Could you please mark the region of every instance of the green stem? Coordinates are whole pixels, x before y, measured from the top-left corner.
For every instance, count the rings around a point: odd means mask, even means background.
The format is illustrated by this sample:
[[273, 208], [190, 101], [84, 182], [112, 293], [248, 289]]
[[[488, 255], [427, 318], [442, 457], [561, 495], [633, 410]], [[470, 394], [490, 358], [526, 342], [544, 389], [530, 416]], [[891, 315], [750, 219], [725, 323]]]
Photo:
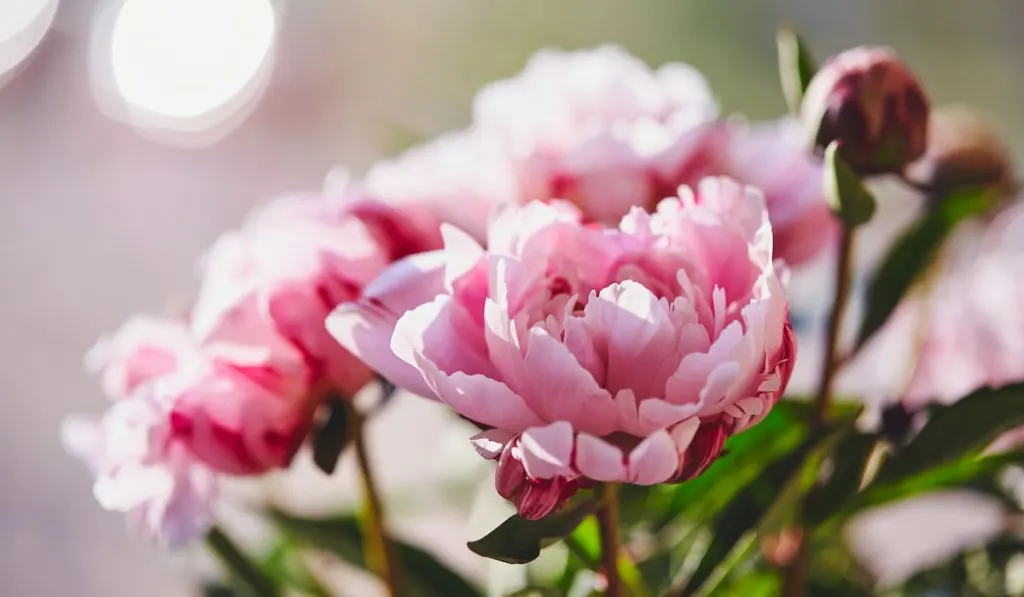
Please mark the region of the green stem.
[[[829, 314], [824, 358], [821, 368], [821, 373], [814, 400], [815, 406], [811, 421], [812, 433], [820, 433], [831, 417], [833, 386], [840, 362], [837, 355], [842, 323], [849, 300], [853, 261], [854, 229], [844, 226], [841, 236], [834, 277], [834, 296], [831, 310]], [[808, 583], [807, 579], [811, 556], [809, 549], [810, 533], [805, 529], [794, 559], [786, 567], [783, 574], [783, 594], [787, 597], [804, 597], [807, 593]], [[813, 486], [801, 504], [804, 511], [816, 497], [816, 490]]]
[[244, 586], [253, 597], [276, 597], [280, 594], [275, 586], [219, 527], [213, 526], [208, 532], [206, 538], [207, 545], [220, 561], [237, 585]]
[[608, 585], [605, 595], [609, 597], [623, 597], [621, 576], [619, 572], [618, 562], [620, 549], [618, 488], [616, 484], [606, 483], [601, 486], [602, 502], [600, 509], [596, 512], [602, 549], [602, 562]]
[[359, 475], [362, 481], [363, 495], [363, 515], [362, 519], [364, 539], [364, 549], [367, 566], [386, 583], [388, 597], [399, 597], [403, 596], [399, 565], [394, 555], [394, 551], [389, 541], [383, 517], [382, 501], [369, 460], [365, 440], [365, 421], [362, 415], [353, 408], [350, 414], [353, 425], [353, 440]]
[[849, 300], [853, 260], [854, 230], [844, 227], [841, 237], [834, 282], [835, 292], [831, 311], [829, 315], [824, 358], [816, 394], [813, 424], [815, 428], [821, 428], [828, 420], [831, 413], [832, 389], [839, 362], [837, 355], [841, 327]]

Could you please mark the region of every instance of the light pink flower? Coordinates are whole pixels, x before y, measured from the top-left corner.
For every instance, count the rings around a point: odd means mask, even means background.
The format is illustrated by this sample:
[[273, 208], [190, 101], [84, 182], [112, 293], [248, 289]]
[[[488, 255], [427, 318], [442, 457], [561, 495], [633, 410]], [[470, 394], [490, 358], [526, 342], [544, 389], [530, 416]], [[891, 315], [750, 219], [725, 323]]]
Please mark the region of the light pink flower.
[[687, 164], [701, 153], [702, 141], [717, 114], [717, 104], [701, 74], [685, 64], [668, 64], [655, 71], [617, 46], [603, 46], [596, 49], [570, 52], [543, 50], [534, 55], [520, 74], [513, 78], [492, 83], [480, 91], [475, 100], [473, 127], [503, 150], [513, 165], [517, 201], [568, 199], [580, 207], [586, 218], [613, 225], [634, 206], [653, 208], [666, 193], [660, 177], [666, 172], [674, 178], [687, 169]]
[[[273, 369], [307, 386], [325, 376], [332, 387], [347, 395], [355, 394], [371, 377], [373, 373], [330, 338], [323, 324], [327, 315], [337, 304], [358, 298], [367, 283], [378, 275], [391, 261], [391, 247], [382, 244], [380, 234], [353, 213], [322, 210], [317, 198], [286, 198], [254, 213], [242, 229], [224, 234], [211, 249], [203, 262], [201, 290], [192, 311], [192, 331], [209, 353], [218, 354], [241, 366], [273, 363]], [[283, 392], [293, 395], [294, 387]], [[297, 372], [306, 369], [304, 377]]]
[[396, 264], [361, 301], [337, 308], [328, 326], [342, 344], [400, 385], [432, 395], [487, 430], [473, 439], [480, 454], [499, 461], [495, 482], [499, 493], [517, 503], [522, 516], [540, 518], [561, 504], [582, 482], [619, 481], [646, 485], [686, 479], [701, 473], [719, 454], [726, 437], [759, 421], [785, 388], [795, 354], [786, 301], [772, 259], [771, 229], [760, 192], [726, 179], [706, 179], [694, 192], [682, 188], [680, 198], [664, 200], [653, 215], [635, 208], [615, 230], [583, 225], [581, 212], [566, 203], [534, 203], [502, 212], [489, 229], [487, 250], [455, 228], [445, 228], [445, 251]]
[[203, 536], [211, 520], [211, 512], [217, 493], [217, 475], [198, 460], [174, 438], [169, 425], [168, 405], [146, 392], [132, 398], [118, 401], [100, 418], [78, 415], [67, 417], [62, 424], [61, 439], [67, 451], [85, 462], [95, 476], [94, 497], [104, 509], [126, 513], [129, 523], [138, 533], [169, 548], [179, 547]]
[[484, 239], [489, 218], [496, 206], [516, 201], [516, 186], [510, 161], [492, 144], [472, 129], [449, 133], [407, 151], [398, 157], [378, 162], [371, 168], [361, 183], [361, 190], [369, 197], [398, 211], [407, 224], [440, 241], [439, 228], [441, 223], [450, 223], [479, 239]]
[[108, 397], [115, 399], [129, 396], [143, 383], [176, 370], [184, 359], [194, 355], [194, 345], [185, 326], [174, 320], [144, 315], [136, 315], [127, 320], [115, 333], [102, 337], [86, 355], [85, 363], [88, 370], [99, 375], [102, 388]]
[[[791, 117], [775, 122], [750, 125], [737, 122], [723, 122], [712, 138], [701, 168], [701, 175], [727, 176], [764, 191], [775, 240], [774, 253], [776, 257], [794, 265], [807, 261], [832, 244], [837, 237], [838, 227], [823, 194], [823, 166], [808, 150], [800, 124]], [[695, 177], [678, 183], [697, 182]]]
[[[907, 358], [902, 353], [910, 352], [908, 366], [878, 382], [889, 399], [900, 398], [908, 407], [917, 408], [935, 402], [949, 404], [982, 387], [998, 387], [1024, 380], [1024, 312], [1020, 307], [1024, 301], [1024, 205], [1019, 203], [1007, 207], [988, 221], [973, 221], [962, 223], [940, 255], [938, 269], [906, 300], [853, 364], [854, 371], [861, 371], [865, 364], [889, 361], [905, 362]], [[872, 388], [852, 383], [855, 389], [871, 392]]]

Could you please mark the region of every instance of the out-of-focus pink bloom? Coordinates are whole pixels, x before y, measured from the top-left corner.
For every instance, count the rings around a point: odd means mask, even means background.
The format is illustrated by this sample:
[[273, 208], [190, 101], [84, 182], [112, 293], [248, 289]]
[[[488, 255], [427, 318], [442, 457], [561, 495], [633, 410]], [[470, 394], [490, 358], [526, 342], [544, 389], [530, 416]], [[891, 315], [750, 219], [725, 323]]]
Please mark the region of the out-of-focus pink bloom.
[[450, 223], [479, 239], [484, 239], [489, 219], [495, 207], [516, 200], [516, 183], [510, 161], [498, 149], [494, 143], [490, 143], [473, 129], [449, 133], [407, 151], [396, 158], [380, 161], [371, 168], [362, 182], [362, 191], [368, 196], [398, 211], [406, 222], [440, 241], [439, 228], [441, 223]]
[[61, 438], [66, 450], [86, 463], [95, 476], [94, 495], [102, 508], [127, 514], [129, 523], [137, 532], [170, 548], [178, 547], [203, 536], [210, 522], [212, 506], [217, 494], [217, 475], [193, 456], [186, 448], [174, 439], [169, 423], [167, 404], [146, 393], [116, 402], [102, 417], [70, 416], [63, 421]]
[[858, 515], [848, 524], [844, 534], [854, 554], [881, 586], [892, 586], [906, 580], [919, 572], [941, 564], [964, 551], [981, 546], [1004, 533], [1008, 528], [1008, 513], [999, 500], [983, 494], [966, 491], [946, 491], [932, 493], [870, 510]]
[[764, 192], [775, 239], [774, 255], [792, 266], [807, 261], [832, 244], [837, 235], [837, 224], [823, 194], [823, 166], [807, 149], [800, 125], [795, 119], [786, 118], [776, 122], [751, 125], [735, 122], [722, 122], [714, 136], [704, 161], [702, 175], [728, 176], [742, 183], [756, 187]]
[[[533, 56], [519, 76], [490, 84], [479, 92], [474, 105], [474, 127], [503, 150], [513, 164], [517, 201], [568, 199], [581, 208], [586, 218], [614, 226], [634, 205], [652, 209], [664, 195], [664, 176], [675, 179], [688, 170], [691, 161], [699, 158], [703, 140], [717, 114], [717, 104], [701, 74], [685, 64], [668, 64], [655, 71], [616, 46], [604, 46], [591, 50], [568, 52], [544, 50]], [[677, 183], [668, 190], [674, 193]]]
[[1024, 300], [1024, 207], [1019, 203], [1007, 207], [987, 222], [975, 221], [962, 223], [941, 254], [938, 268], [915, 294], [903, 302], [886, 325], [867, 346], [861, 359], [865, 362], [906, 361], [902, 354], [910, 343], [911, 361], [901, 377], [890, 381], [886, 387], [908, 407], [915, 408], [934, 402], [950, 404], [980, 387], [998, 387], [1024, 380], [1024, 314], [1020, 308]]
[[[382, 272], [391, 260], [389, 248], [381, 244], [378, 234], [352, 213], [326, 213], [302, 204], [316, 199], [287, 198], [255, 213], [241, 230], [227, 233], [214, 244], [204, 260], [201, 290], [192, 311], [192, 331], [208, 351], [243, 367], [272, 364], [271, 371], [306, 385], [325, 376], [336, 390], [351, 396], [370, 380], [373, 373], [330, 338], [324, 326], [326, 315], [338, 304], [358, 298], [364, 286]], [[283, 393], [295, 393], [290, 386]], [[296, 374], [305, 367], [305, 375]]]
[[499, 461], [495, 484], [500, 494], [516, 502], [523, 517], [540, 518], [561, 504], [581, 482], [616, 481], [649, 485], [698, 476], [719, 454], [726, 437], [759, 421], [786, 387], [795, 354], [786, 301], [772, 259], [772, 235], [761, 193], [726, 179], [705, 179], [694, 192], [684, 188], [680, 198], [664, 200], [653, 215], [636, 208], [614, 229], [585, 226], [581, 212], [565, 202], [535, 203], [502, 212], [490, 226], [486, 250], [455, 228], [445, 228], [445, 250], [395, 265], [361, 301], [336, 309], [329, 326], [341, 343], [401, 385], [432, 395], [488, 430], [473, 439], [483, 456]]
[[103, 337], [86, 355], [86, 368], [100, 376], [102, 388], [108, 397], [115, 399], [129, 396], [143, 383], [174, 371], [186, 360], [195, 356], [194, 346], [187, 329], [180, 321], [144, 315], [130, 317], [115, 333]]

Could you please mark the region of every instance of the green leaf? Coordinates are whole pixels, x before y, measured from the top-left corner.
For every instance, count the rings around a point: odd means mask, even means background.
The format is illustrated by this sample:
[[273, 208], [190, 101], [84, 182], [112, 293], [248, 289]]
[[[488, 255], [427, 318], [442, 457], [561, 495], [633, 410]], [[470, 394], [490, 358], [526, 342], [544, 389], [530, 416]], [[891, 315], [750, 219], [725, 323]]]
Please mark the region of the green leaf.
[[313, 442], [313, 460], [317, 467], [326, 474], [330, 475], [334, 472], [341, 454], [351, 438], [350, 429], [351, 418], [355, 414], [350, 403], [342, 400], [333, 400], [328, 403], [328, 415], [321, 425], [314, 429], [312, 434]]
[[873, 435], [851, 432], [843, 437], [832, 459], [832, 472], [827, 481], [815, 497], [814, 503], [808, 505], [807, 520], [810, 524], [815, 525], [825, 520], [854, 498], [860, 488], [863, 472], [878, 442], [878, 438]]
[[276, 597], [280, 595], [280, 590], [270, 578], [247, 556], [238, 547], [219, 527], [214, 526], [209, 531], [206, 538], [207, 544], [224, 566], [232, 580], [233, 585], [241, 595], [247, 595], [253, 597]]
[[784, 402], [776, 404], [765, 419], [751, 428], [729, 438], [724, 446], [723, 455], [698, 477], [677, 485], [666, 485], [657, 487], [647, 505], [648, 519], [657, 531], [674, 518], [695, 524], [710, 521], [742, 488], [756, 479], [770, 462], [795, 449], [806, 436], [806, 419], [798, 409], [794, 410]]
[[1024, 384], [1015, 384], [998, 389], [981, 389], [953, 404], [933, 409], [926, 424], [914, 439], [883, 464], [875, 480], [880, 485], [915, 475], [956, 460], [961, 457], [983, 449], [1004, 432], [1024, 424]]
[[1014, 451], [979, 457], [973, 455], [962, 458], [947, 465], [931, 469], [925, 472], [895, 481], [886, 483], [884, 479], [877, 481], [866, 489], [862, 498], [858, 499], [858, 508], [871, 507], [940, 489], [963, 485], [994, 476], [1010, 465], [1024, 464], [1024, 452]]
[[824, 159], [824, 191], [833, 211], [849, 230], [867, 223], [874, 214], [876, 207], [876, 200], [857, 175], [838, 154], [839, 142], [834, 140], [825, 150]]
[[239, 595], [232, 586], [216, 583], [210, 583], [202, 586], [201, 591], [202, 597], [239, 597]]
[[311, 597], [332, 597], [330, 592], [319, 582], [308, 568], [298, 545], [285, 537], [281, 537], [266, 558], [263, 567], [264, 571], [280, 585], [289, 587]]
[[[363, 538], [358, 520], [352, 516], [344, 516], [324, 518], [305, 518], [293, 516], [279, 511], [271, 511], [271, 517], [285, 534], [311, 547], [330, 552], [345, 561], [362, 568], [366, 568], [362, 544]], [[404, 585], [403, 596], [416, 597], [476, 597], [483, 595], [478, 588], [421, 548], [403, 542], [392, 540], [392, 545], [401, 561]]]
[[780, 29], [776, 37], [777, 45], [780, 77], [783, 93], [790, 112], [796, 116], [800, 113], [803, 96], [817, 69], [815, 62], [804, 41], [794, 31], [787, 29]]
[[599, 500], [589, 498], [572, 504], [555, 513], [538, 520], [526, 520], [515, 514], [482, 538], [468, 543], [470, 550], [484, 557], [512, 564], [523, 564], [533, 560], [539, 556], [541, 548], [570, 534], [589, 515], [596, 511], [599, 505]]
[[733, 549], [747, 533], [753, 530], [775, 502], [780, 490], [798, 473], [802, 471], [805, 460], [817, 443], [816, 438], [806, 437], [797, 448], [774, 461], [752, 482], [744, 487], [716, 518], [711, 541], [702, 559], [681, 594], [689, 595], [701, 587], [727, 558]]
[[879, 266], [868, 281], [866, 311], [858, 333], [855, 350], [861, 348], [887, 321], [891, 314], [911, 288], [931, 266], [940, 247], [957, 224], [968, 218], [985, 212], [993, 206], [994, 198], [984, 190], [975, 189], [960, 192], [945, 198], [901, 235], [893, 244]]

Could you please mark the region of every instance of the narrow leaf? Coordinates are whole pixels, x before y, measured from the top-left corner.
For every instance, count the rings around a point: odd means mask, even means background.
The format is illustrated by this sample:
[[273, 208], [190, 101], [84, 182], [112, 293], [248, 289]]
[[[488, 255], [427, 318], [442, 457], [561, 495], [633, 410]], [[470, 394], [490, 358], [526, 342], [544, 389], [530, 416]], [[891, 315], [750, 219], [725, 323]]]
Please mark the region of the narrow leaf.
[[298, 545], [284, 536], [279, 540], [265, 560], [263, 568], [265, 572], [279, 584], [297, 590], [302, 594], [312, 597], [332, 597], [330, 592], [320, 582], [308, 568]]
[[902, 299], [927, 270], [932, 263], [939, 248], [958, 223], [974, 215], [980, 214], [990, 209], [994, 199], [983, 190], [970, 190], [944, 198], [933, 210], [921, 218], [896, 240], [868, 282], [866, 312], [858, 333], [855, 350], [863, 346], [887, 321]]
[[[366, 565], [362, 544], [363, 538], [358, 520], [352, 516], [321, 518], [305, 518], [293, 516], [279, 511], [271, 511], [271, 517], [285, 534], [309, 546], [332, 553], [346, 562], [365, 569]], [[404, 595], [411, 597], [478, 597], [482, 594], [478, 588], [421, 548], [392, 539], [392, 544], [401, 561], [405, 588]]]
[[855, 496], [859, 489], [864, 470], [878, 442], [878, 438], [873, 435], [851, 432], [842, 439], [832, 459], [832, 472], [828, 480], [817, 494], [813, 503], [808, 506], [807, 519], [810, 524], [815, 525], [825, 520], [835, 512], [839, 510]]
[[815, 62], [805, 43], [800, 36], [790, 29], [781, 29], [778, 33], [776, 38], [777, 44], [780, 77], [783, 93], [790, 112], [795, 115], [799, 114], [803, 96], [817, 69]]
[[252, 597], [277, 597], [280, 593], [279, 589], [235, 544], [220, 528], [215, 526], [208, 533], [206, 538], [207, 544], [224, 566], [231, 578], [234, 585], [242, 595], [248, 595]]
[[1024, 384], [1014, 384], [998, 389], [981, 389], [953, 404], [933, 409], [928, 421], [915, 438], [882, 465], [875, 483], [882, 484], [921, 473], [982, 449], [1004, 432], [1024, 424]]
[[329, 410], [328, 415], [321, 425], [313, 431], [313, 460], [317, 467], [326, 474], [331, 475], [336, 468], [341, 454], [351, 438], [349, 431], [352, 408], [348, 402], [338, 400], [330, 402], [327, 406]]
[[839, 142], [834, 140], [826, 149], [824, 156], [824, 190], [834, 212], [847, 228], [855, 228], [869, 222], [876, 209], [876, 200], [863, 184], [857, 175], [838, 154]]
[[586, 517], [596, 511], [599, 504], [597, 499], [587, 499], [570, 505], [558, 512], [539, 520], [526, 520], [515, 514], [482, 538], [468, 543], [468, 547], [475, 553], [484, 557], [512, 564], [523, 564], [536, 559], [543, 547], [570, 534]]
[[808, 437], [796, 449], [776, 460], [750, 484], [743, 488], [718, 516], [712, 534], [711, 542], [697, 568], [689, 579], [681, 594], [688, 595], [697, 590], [725, 560], [742, 537], [757, 526], [762, 516], [774, 502], [780, 490], [794, 474], [801, 470], [803, 463], [816, 443], [814, 438]]

